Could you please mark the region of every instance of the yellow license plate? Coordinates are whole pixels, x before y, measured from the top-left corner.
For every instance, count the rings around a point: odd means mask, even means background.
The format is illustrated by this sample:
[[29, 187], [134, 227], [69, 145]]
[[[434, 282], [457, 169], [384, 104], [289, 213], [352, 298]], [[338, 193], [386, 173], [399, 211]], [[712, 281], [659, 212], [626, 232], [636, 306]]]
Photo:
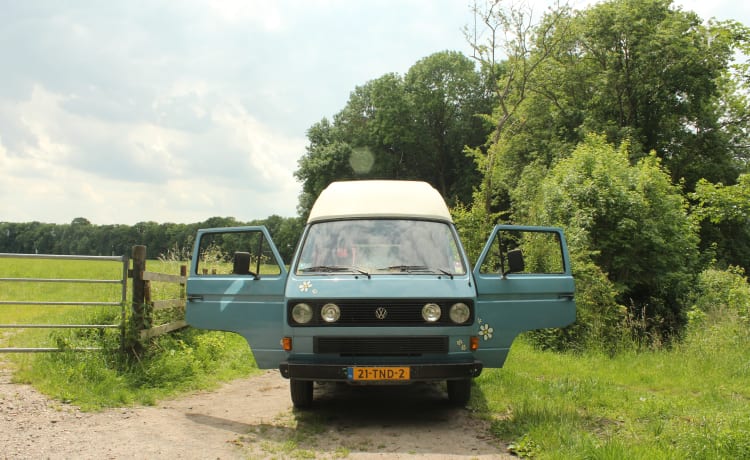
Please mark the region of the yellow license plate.
[[410, 379], [410, 367], [348, 367], [348, 379], [355, 381], [404, 381]]

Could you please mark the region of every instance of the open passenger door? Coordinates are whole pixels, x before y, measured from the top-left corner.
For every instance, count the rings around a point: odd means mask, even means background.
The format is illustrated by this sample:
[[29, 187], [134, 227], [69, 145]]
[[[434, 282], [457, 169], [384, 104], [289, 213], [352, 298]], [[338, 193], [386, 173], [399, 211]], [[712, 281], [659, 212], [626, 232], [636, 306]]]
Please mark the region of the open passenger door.
[[187, 286], [186, 320], [192, 327], [233, 332], [240, 334], [247, 340], [259, 368], [275, 368], [286, 356], [280, 345], [282, 335], [285, 285], [287, 276], [287, 270], [265, 227], [239, 227], [198, 230]]
[[477, 293], [476, 311], [480, 346], [475, 355], [487, 367], [502, 367], [513, 340], [519, 333], [530, 330], [565, 326], [575, 322], [574, 282], [571, 272], [568, 250], [562, 230], [558, 228], [498, 225], [494, 229], [473, 270]]

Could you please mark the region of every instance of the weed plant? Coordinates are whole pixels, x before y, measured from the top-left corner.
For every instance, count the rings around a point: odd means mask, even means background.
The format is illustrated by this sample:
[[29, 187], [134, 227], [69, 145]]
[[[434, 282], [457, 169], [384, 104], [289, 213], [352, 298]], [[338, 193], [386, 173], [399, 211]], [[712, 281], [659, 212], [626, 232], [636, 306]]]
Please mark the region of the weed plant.
[[51, 397], [75, 404], [85, 410], [95, 410], [107, 407], [116, 407], [134, 404], [153, 404], [158, 400], [186, 391], [213, 388], [220, 382], [252, 374], [258, 370], [245, 340], [236, 334], [200, 331], [189, 328], [178, 332], [153, 339], [139, 355], [128, 355], [120, 352], [119, 341], [107, 335], [98, 336], [90, 342], [105, 346], [105, 350], [94, 352], [78, 352], [72, 351], [16, 356], [17, 370], [14, 377], [17, 381], [32, 384], [39, 390]]

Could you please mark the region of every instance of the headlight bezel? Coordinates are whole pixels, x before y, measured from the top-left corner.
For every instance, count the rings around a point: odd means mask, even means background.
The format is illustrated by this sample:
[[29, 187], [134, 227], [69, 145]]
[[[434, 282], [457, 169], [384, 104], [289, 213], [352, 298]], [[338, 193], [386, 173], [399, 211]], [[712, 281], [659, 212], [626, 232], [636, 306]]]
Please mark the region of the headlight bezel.
[[449, 309], [449, 318], [454, 324], [461, 325], [467, 324], [471, 318], [471, 309], [466, 303], [462, 302], [454, 302]]
[[423, 307], [421, 312], [423, 320], [429, 323], [437, 323], [440, 319], [442, 315], [442, 309], [438, 303], [432, 302], [427, 302]]
[[[337, 322], [341, 316], [341, 310], [339, 306], [334, 303], [330, 302], [323, 305], [320, 310], [320, 316], [323, 321], [328, 324], [332, 324]], [[329, 311], [333, 315], [328, 315]]]
[[308, 324], [311, 322], [314, 316], [314, 311], [313, 307], [309, 304], [305, 302], [299, 302], [294, 305], [291, 310], [291, 316], [293, 321], [297, 324], [302, 324], [300, 325]]

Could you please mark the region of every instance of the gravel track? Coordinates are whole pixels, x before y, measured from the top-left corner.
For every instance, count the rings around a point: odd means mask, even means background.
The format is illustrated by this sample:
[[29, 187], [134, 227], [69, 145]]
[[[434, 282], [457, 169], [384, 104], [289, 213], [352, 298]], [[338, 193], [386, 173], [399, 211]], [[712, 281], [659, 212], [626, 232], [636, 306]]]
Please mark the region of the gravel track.
[[316, 386], [313, 410], [302, 412], [292, 410], [287, 381], [276, 371], [268, 371], [258, 376], [232, 381], [213, 391], [195, 393], [160, 402], [155, 406], [112, 409], [96, 412], [82, 412], [72, 405], [49, 399], [29, 386], [11, 383], [11, 373], [6, 366], [0, 369], [0, 459], [151, 459], [158, 458], [183, 459], [290, 458], [409, 459], [413, 458], [468, 459], [512, 458], [502, 446], [488, 434], [488, 423], [470, 416], [469, 410], [450, 407], [442, 390], [436, 385], [414, 385], [407, 387], [355, 387], [331, 384]]

